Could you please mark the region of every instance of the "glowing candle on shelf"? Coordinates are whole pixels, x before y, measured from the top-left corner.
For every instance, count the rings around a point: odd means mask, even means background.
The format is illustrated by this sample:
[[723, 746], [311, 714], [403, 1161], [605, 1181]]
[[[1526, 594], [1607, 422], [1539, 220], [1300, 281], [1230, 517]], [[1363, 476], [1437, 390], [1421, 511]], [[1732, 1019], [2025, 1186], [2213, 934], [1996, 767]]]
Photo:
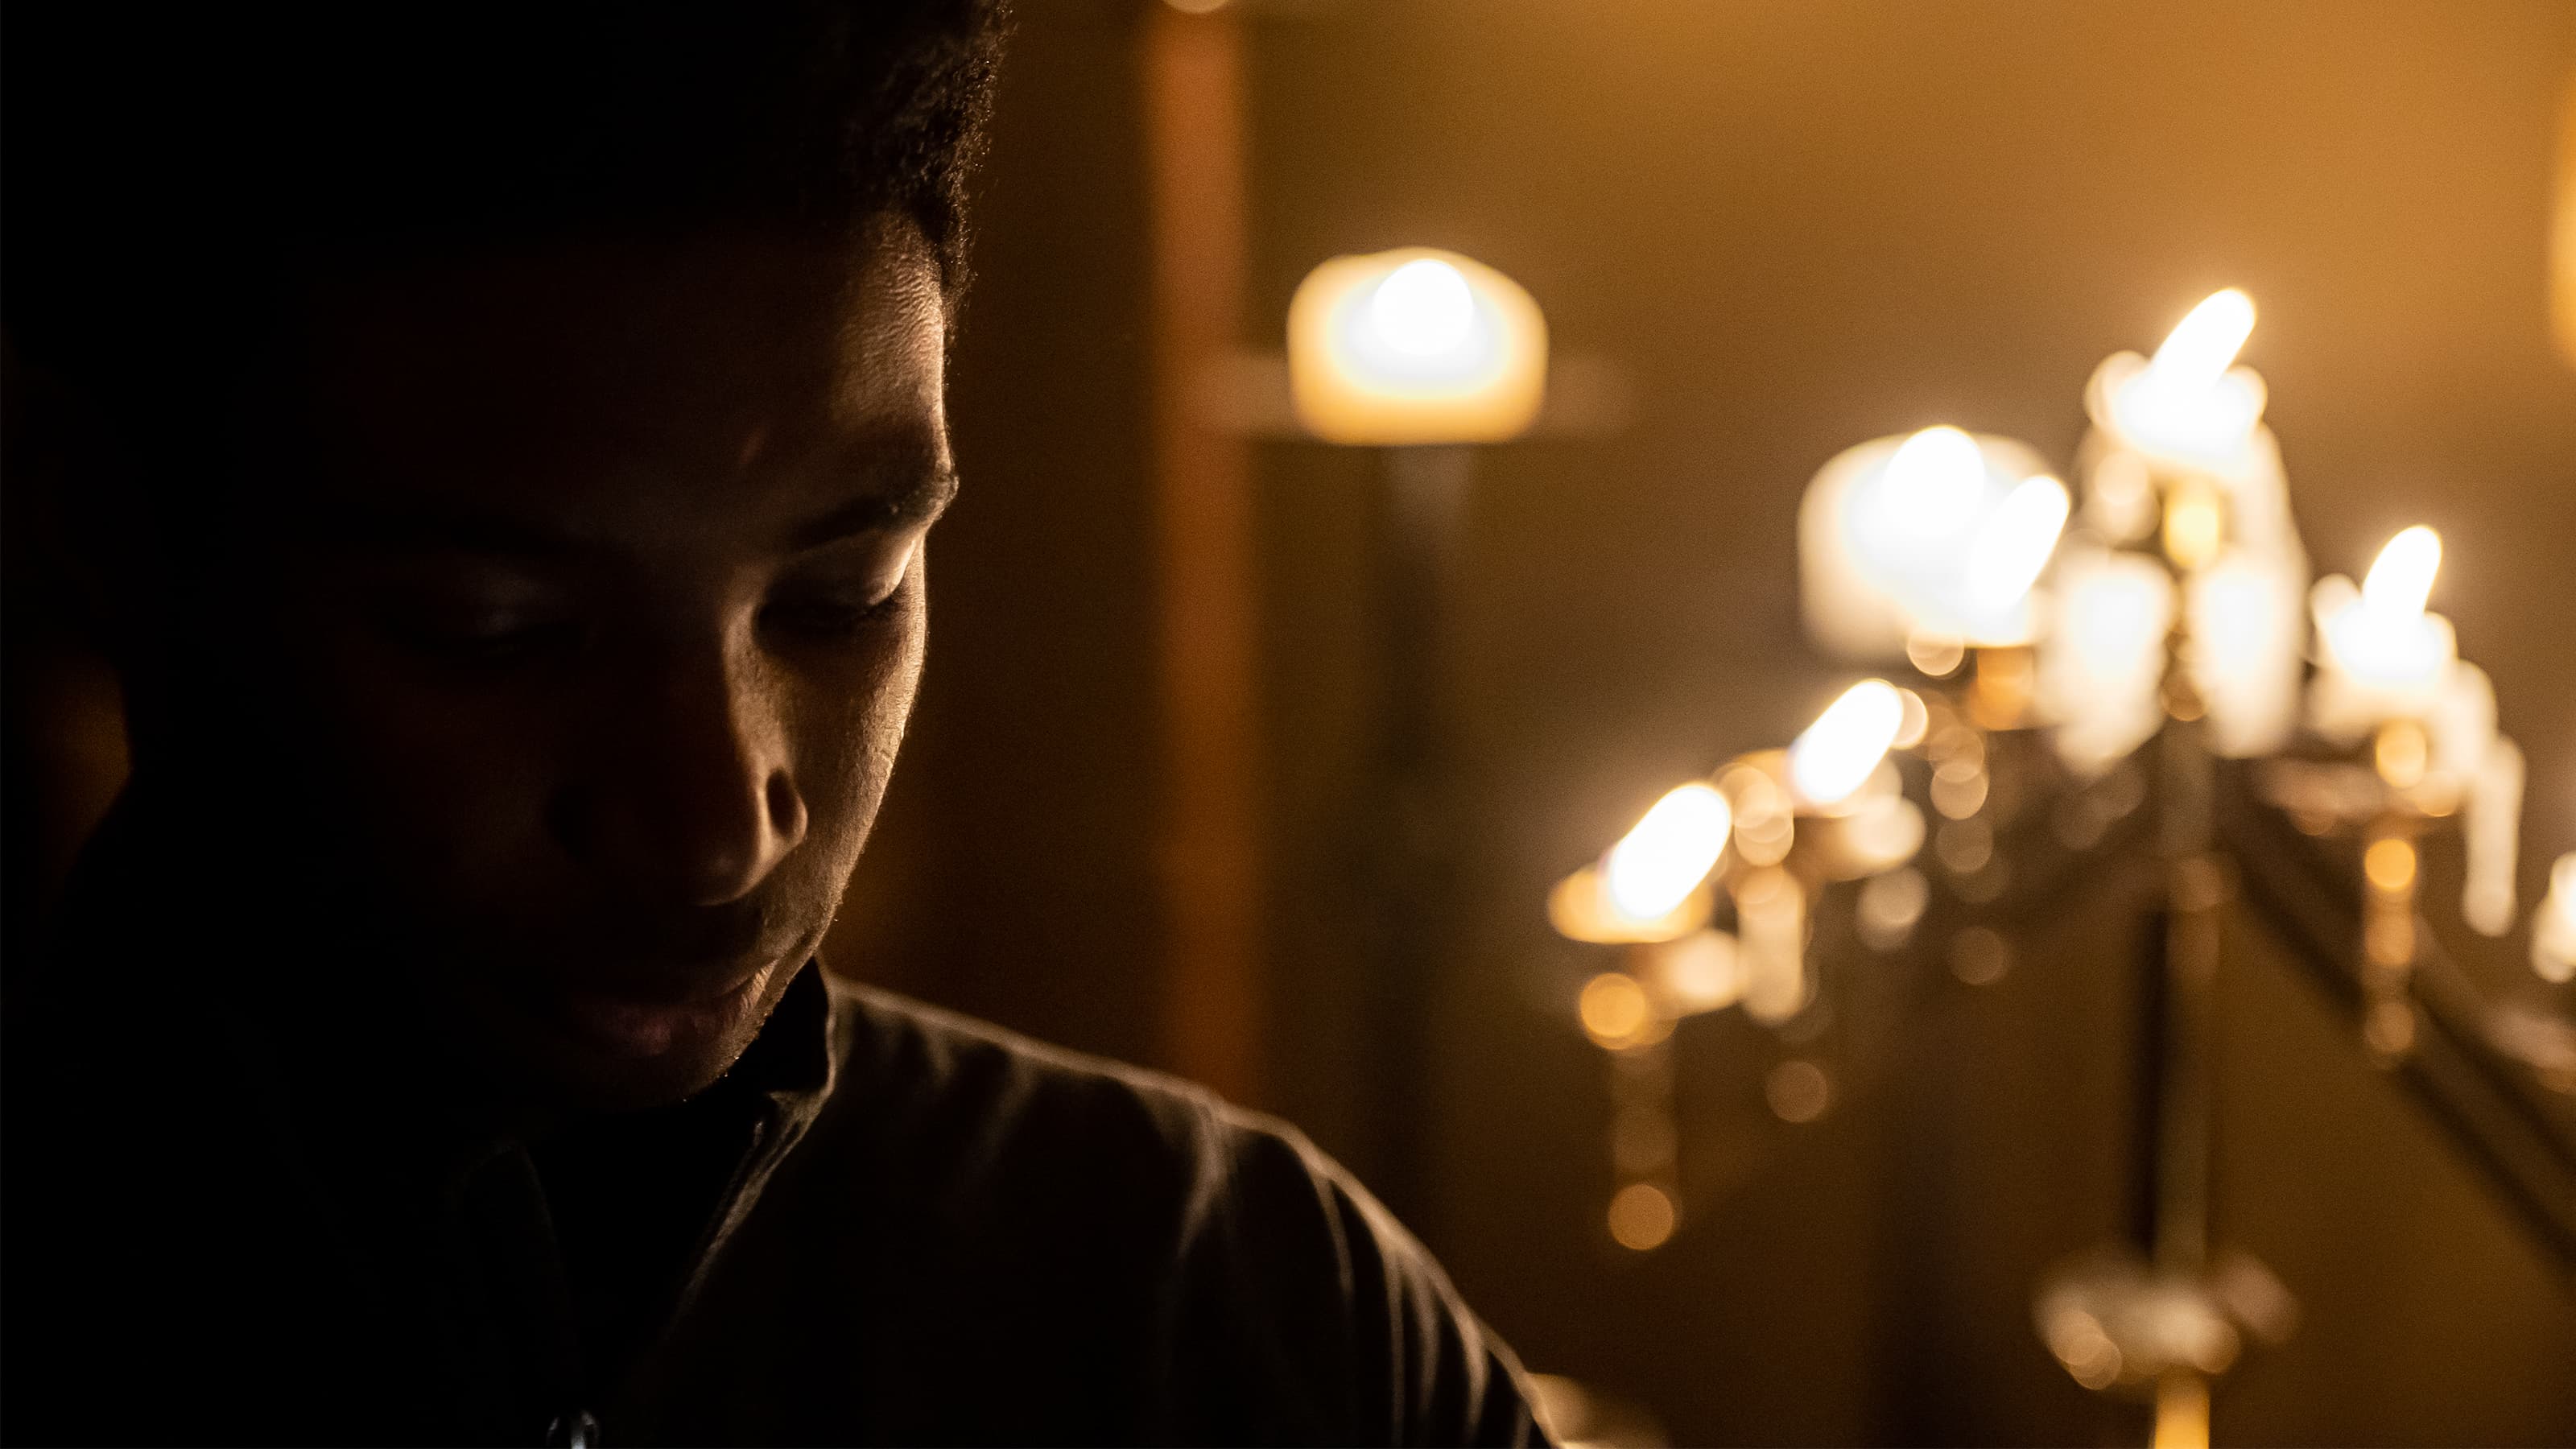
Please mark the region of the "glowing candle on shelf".
[[1802, 502], [1799, 525], [1801, 602], [1810, 631], [1829, 651], [1858, 661], [1904, 659], [1908, 640], [1923, 632], [1977, 644], [2023, 644], [2031, 639], [2030, 583], [2045, 566], [2064, 518], [2045, 528], [2051, 487], [2063, 500], [2063, 484], [2032, 485], [2047, 470], [2039, 456], [2022, 443], [1942, 425], [1849, 448], [1820, 470]]
[[1829, 811], [1850, 799], [1870, 778], [1893, 745], [1906, 715], [1901, 693], [1884, 681], [1871, 679], [1848, 688], [1787, 750], [1788, 779], [1801, 804]]
[[2433, 530], [2419, 525], [2398, 533], [2382, 550], [2358, 591], [2340, 574], [2320, 581], [2310, 599], [2323, 647], [2316, 705], [2321, 729], [2346, 736], [2393, 718], [2420, 718], [2432, 710], [2452, 680], [2457, 662], [2456, 636], [2448, 621], [2424, 608], [2441, 560], [2441, 544]]
[[1299, 287], [1290, 306], [1288, 346], [1292, 399], [1299, 421], [1314, 435], [1335, 443], [1370, 445], [1457, 444], [1505, 440], [1526, 430], [1538, 413], [1544, 390], [1548, 341], [1543, 317], [1528, 293], [1498, 271], [1462, 256], [1424, 247], [1334, 258], [1318, 266]]

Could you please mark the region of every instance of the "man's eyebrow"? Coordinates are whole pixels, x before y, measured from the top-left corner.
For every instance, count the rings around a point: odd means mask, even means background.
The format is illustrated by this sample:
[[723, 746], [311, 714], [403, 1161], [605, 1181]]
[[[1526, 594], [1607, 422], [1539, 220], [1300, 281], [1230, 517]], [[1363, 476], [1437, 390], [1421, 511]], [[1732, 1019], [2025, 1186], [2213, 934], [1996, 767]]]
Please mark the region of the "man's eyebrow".
[[801, 552], [864, 533], [925, 525], [936, 519], [954, 499], [960, 486], [955, 469], [943, 463], [920, 471], [896, 489], [867, 492], [797, 526], [786, 537], [789, 550]]

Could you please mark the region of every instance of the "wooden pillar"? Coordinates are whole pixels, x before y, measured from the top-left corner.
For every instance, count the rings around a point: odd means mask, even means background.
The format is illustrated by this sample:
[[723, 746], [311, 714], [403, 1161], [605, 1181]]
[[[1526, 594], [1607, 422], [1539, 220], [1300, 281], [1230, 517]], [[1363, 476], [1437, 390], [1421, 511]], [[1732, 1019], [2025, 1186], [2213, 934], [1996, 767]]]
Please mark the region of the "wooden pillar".
[[1239, 342], [1246, 253], [1241, 31], [1231, 14], [1189, 14], [1155, 4], [1145, 20], [1142, 59], [1150, 209], [1154, 490], [1159, 577], [1158, 670], [1164, 771], [1159, 842], [1167, 963], [1160, 1021], [1165, 1066], [1237, 1100], [1259, 1101], [1263, 1005], [1257, 591], [1249, 443], [1210, 425], [1199, 389], [1211, 362]]

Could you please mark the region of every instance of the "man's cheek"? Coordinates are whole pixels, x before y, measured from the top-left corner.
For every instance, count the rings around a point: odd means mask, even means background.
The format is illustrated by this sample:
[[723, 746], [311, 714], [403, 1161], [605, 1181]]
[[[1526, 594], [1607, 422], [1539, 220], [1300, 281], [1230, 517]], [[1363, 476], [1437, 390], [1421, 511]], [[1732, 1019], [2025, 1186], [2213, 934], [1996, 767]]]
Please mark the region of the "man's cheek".
[[397, 881], [432, 894], [484, 895], [510, 879], [544, 880], [544, 813], [560, 726], [552, 712], [506, 698], [422, 688], [360, 675], [361, 687], [345, 690], [338, 712], [336, 770], [347, 807], [377, 858], [397, 872]]

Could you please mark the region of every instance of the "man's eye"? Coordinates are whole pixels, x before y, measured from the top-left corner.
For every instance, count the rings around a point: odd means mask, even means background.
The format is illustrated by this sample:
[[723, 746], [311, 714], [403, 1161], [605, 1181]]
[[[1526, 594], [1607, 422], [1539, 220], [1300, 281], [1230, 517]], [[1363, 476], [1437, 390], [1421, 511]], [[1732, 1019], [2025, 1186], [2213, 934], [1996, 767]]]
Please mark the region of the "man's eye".
[[478, 609], [468, 606], [393, 608], [385, 617], [391, 632], [405, 644], [425, 654], [456, 662], [486, 664], [510, 662], [571, 647], [580, 641], [579, 623], [563, 615], [504, 609]]
[[764, 625], [800, 635], [822, 638], [845, 637], [892, 616], [900, 607], [902, 592], [899, 588], [876, 600], [828, 595], [782, 598], [764, 607], [760, 616]]

